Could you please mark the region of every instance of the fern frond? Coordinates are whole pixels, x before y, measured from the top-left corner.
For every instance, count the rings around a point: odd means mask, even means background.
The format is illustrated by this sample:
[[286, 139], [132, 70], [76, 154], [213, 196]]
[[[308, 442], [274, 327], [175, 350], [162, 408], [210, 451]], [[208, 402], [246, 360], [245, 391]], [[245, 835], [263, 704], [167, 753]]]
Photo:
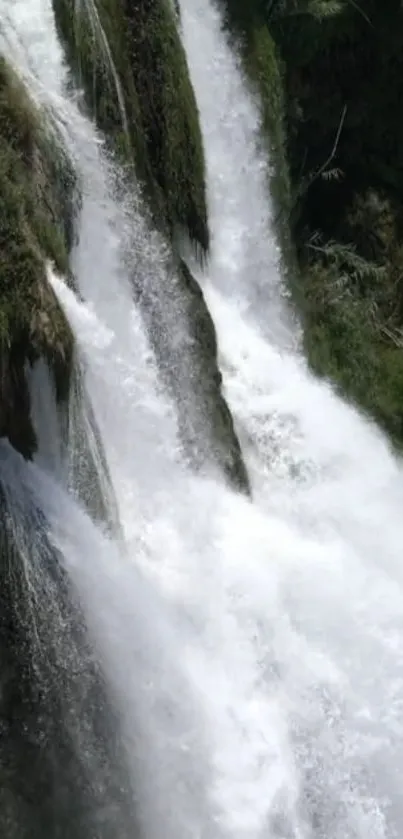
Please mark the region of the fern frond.
[[385, 266], [369, 261], [357, 254], [354, 244], [346, 245], [338, 242], [330, 241], [323, 245], [315, 244], [311, 239], [308, 243], [309, 248], [323, 254], [328, 259], [338, 268], [344, 267], [349, 273], [355, 275], [356, 279], [363, 280], [368, 279], [380, 281], [385, 275], [386, 270]]

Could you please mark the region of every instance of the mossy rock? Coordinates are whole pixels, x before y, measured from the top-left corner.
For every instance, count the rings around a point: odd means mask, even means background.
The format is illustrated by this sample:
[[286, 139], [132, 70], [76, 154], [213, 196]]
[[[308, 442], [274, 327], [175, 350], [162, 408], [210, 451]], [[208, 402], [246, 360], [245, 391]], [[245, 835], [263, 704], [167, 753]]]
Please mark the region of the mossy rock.
[[99, 522], [105, 531], [119, 538], [122, 534], [117, 502], [100, 432], [89, 395], [86, 391], [83, 371], [76, 361], [72, 373], [68, 407], [64, 421], [65, 444], [70, 487], [72, 492], [87, 511], [93, 521]]
[[182, 260], [178, 269], [184, 292], [187, 296], [187, 315], [188, 327], [192, 341], [193, 352], [187, 353], [187, 365], [192, 370], [193, 385], [202, 423], [198, 436], [200, 442], [207, 434], [208, 452], [213, 454], [215, 462], [222, 470], [231, 485], [243, 493], [250, 494], [249, 478], [231, 413], [222, 390], [222, 378], [218, 363], [218, 351], [216, 333], [214, 323], [199, 285], [186, 264]]
[[0, 756], [0, 835], [9, 839], [42, 839], [46, 837], [85, 839], [90, 836], [106, 839], [117, 829], [121, 839], [138, 836], [128, 769], [116, 714], [110, 701], [104, 676], [91, 644], [81, 609], [64, 568], [64, 562], [49, 537], [49, 524], [24, 482], [26, 464], [19, 475], [19, 456], [14, 453], [13, 458], [2, 462], [0, 485], [0, 508], [2, 525], [0, 529], [0, 726], [2, 746]]
[[21, 81], [4, 59], [0, 57], [0, 192], [2, 197], [0, 216], [0, 436], [8, 436], [14, 446], [27, 456], [32, 455], [35, 447], [35, 437], [29, 417], [29, 399], [24, 366], [40, 356], [45, 357], [54, 375], [58, 400], [67, 396], [73, 348], [73, 338], [65, 317], [47, 280], [47, 262], [52, 263], [57, 270], [67, 273], [72, 230], [74, 179], [66, 157], [49, 127], [45, 116], [32, 103]]
[[166, 288], [162, 289], [151, 279], [145, 287], [142, 283], [142, 272], [141, 265], [138, 280], [134, 279], [136, 294], [164, 384], [176, 404], [179, 433], [185, 455], [192, 467], [202, 473], [214, 468], [221, 472], [236, 489], [248, 494], [250, 490], [248, 477], [234, 423], [222, 389], [222, 380], [217, 357], [217, 343], [215, 327], [199, 284], [185, 262], [174, 258], [167, 261], [164, 271], [168, 279]]
[[197, 106], [188, 70], [185, 52], [180, 39], [175, 8], [169, 0], [139, 0], [134, 4], [128, 0], [99, 0], [93, 3], [83, 1], [75, 11], [74, 0], [53, 0], [57, 23], [77, 82], [82, 85], [89, 109], [126, 164], [132, 163], [153, 213], [154, 223], [175, 241], [177, 234], [186, 234], [200, 256], [208, 250], [209, 242], [206, 200], [204, 154]]
[[[139, 0], [134, 5], [125, 0], [99, 0], [95, 6], [84, 1], [75, 17], [72, 0], [53, 0], [57, 20], [76, 79], [83, 85], [88, 105], [99, 126], [113, 142], [113, 147], [126, 163], [133, 159], [136, 173], [144, 187], [157, 227], [167, 235], [172, 245], [165, 270], [154, 280], [151, 276], [145, 283], [142, 268], [133, 270], [133, 291], [144, 318], [162, 376], [177, 405], [181, 439], [192, 466], [200, 469], [212, 460], [236, 488], [249, 492], [249, 482], [230, 411], [222, 393], [214, 326], [199, 286], [178, 254], [183, 233], [189, 239], [199, 260], [209, 250], [203, 152], [197, 107], [184, 52], [177, 29], [177, 12], [171, 0]], [[182, 340], [176, 338], [178, 320], [181, 324]]]

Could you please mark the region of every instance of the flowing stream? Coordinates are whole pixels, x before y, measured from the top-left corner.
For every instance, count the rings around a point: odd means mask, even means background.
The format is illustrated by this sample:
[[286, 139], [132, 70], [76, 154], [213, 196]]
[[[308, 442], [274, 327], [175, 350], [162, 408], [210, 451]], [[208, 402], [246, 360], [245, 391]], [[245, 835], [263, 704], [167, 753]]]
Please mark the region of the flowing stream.
[[[14, 520], [28, 498], [47, 523], [47, 535], [79, 597], [121, 729], [128, 790], [135, 802], [136, 817], [116, 804], [111, 787], [100, 785], [106, 831], [98, 825], [87, 836], [113, 839], [394, 839], [403, 833], [403, 567], [401, 562], [403, 489], [402, 472], [379, 431], [310, 375], [298, 350], [298, 333], [284, 301], [276, 243], [270, 230], [271, 208], [267, 184], [267, 164], [260, 145], [258, 109], [222, 31], [219, 14], [209, 0], [182, 0], [183, 37], [200, 110], [206, 150], [212, 247], [210, 265], [198, 277], [216, 325], [224, 383], [251, 477], [253, 501], [232, 492], [212, 469], [195, 475], [182, 455], [176, 406], [166, 394], [144, 324], [132, 296], [131, 262], [144, 277], [165, 278], [165, 248], [141, 215], [139, 201], [127, 194], [122, 178], [108, 159], [102, 140], [67, 86], [67, 70], [56, 33], [50, 0], [0, 0], [0, 46], [25, 78], [33, 96], [49, 110], [73, 159], [83, 196], [73, 260], [79, 295], [49, 269], [49, 277], [76, 334], [83, 386], [105, 456], [92, 458], [103, 487], [110, 483], [119, 527], [106, 530], [83, 503], [79, 470], [66, 470], [62, 454], [62, 434], [49, 379], [39, 364], [32, 377], [33, 413], [40, 445], [35, 464], [26, 464], [4, 443], [0, 444], [1, 485]], [[92, 779], [93, 807], [102, 807], [94, 791], [105, 763], [89, 756], [78, 721], [74, 744]], [[41, 562], [31, 572], [29, 540], [26, 533], [20, 550], [27, 559], [27, 580], [40, 593]], [[70, 836], [55, 829], [47, 838]], [[70, 442], [80, 433], [73, 421]]]

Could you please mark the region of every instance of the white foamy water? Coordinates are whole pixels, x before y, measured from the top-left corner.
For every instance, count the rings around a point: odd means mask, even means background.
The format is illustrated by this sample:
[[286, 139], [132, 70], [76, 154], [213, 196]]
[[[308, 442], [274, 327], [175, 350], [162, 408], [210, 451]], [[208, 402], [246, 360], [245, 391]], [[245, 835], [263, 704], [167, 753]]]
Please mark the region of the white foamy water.
[[270, 171], [269, 163], [259, 134], [260, 126], [259, 104], [251, 94], [241, 74], [240, 60], [230, 49], [222, 30], [221, 17], [215, 5], [198, 0], [182, 0], [181, 9], [185, 47], [202, 123], [208, 175], [208, 194], [212, 259], [210, 275], [215, 285], [226, 298], [236, 302], [245, 319], [251, 316], [269, 338], [286, 345], [295, 342], [295, 331], [283, 300], [288, 294], [280, 281], [279, 270], [279, 247], [271, 233], [271, 204], [267, 188]]
[[[201, 279], [217, 328], [226, 389], [240, 432], [254, 487], [253, 503], [229, 491], [218, 480], [196, 477], [182, 465], [175, 411], [163, 392], [142, 321], [131, 299], [129, 263], [141, 251], [142, 266], [161, 273], [165, 262], [158, 244], [129, 201], [105, 155], [98, 134], [64, 92], [65, 71], [48, 0], [1, 0], [3, 46], [20, 44], [14, 54], [35, 95], [53, 110], [76, 166], [83, 192], [78, 244], [72, 259], [83, 302], [53, 273], [50, 278], [75, 332], [86, 385], [103, 441], [125, 541], [107, 539], [67, 493], [46, 433], [38, 434], [45, 456], [33, 467], [3, 459], [3, 480], [26, 483], [40, 503], [80, 595], [119, 710], [145, 839], [390, 839], [402, 835], [403, 699], [403, 578], [400, 557], [403, 486], [401, 471], [380, 434], [307, 373], [304, 361], [284, 349], [293, 339], [282, 301], [276, 247], [271, 236], [265, 162], [257, 150], [258, 115], [220, 28], [219, 15], [207, 1], [183, 0], [184, 35], [202, 119], [208, 167], [212, 252], [208, 275]], [[42, 426], [46, 413], [36, 399], [35, 419]], [[39, 370], [35, 387], [47, 387]]]
[[[259, 112], [243, 80], [240, 65], [227, 44], [218, 9], [202, 0], [183, 0], [182, 7], [184, 38], [202, 120], [209, 180], [209, 205], [213, 228], [211, 260], [208, 273], [200, 278], [217, 330], [226, 392], [239, 430], [251, 476], [255, 503], [265, 521], [266, 615], [261, 611], [257, 622], [266, 620], [266, 638], [274, 638], [265, 665], [275, 673], [283, 692], [278, 705], [291, 757], [276, 807], [269, 807], [261, 836], [381, 837], [400, 835], [403, 817], [398, 796], [401, 773], [402, 627], [402, 574], [400, 567], [402, 473], [381, 433], [335, 396], [329, 387], [314, 380], [293, 350], [289, 319], [284, 316], [276, 246], [270, 227], [270, 202], [267, 192], [267, 170], [259, 144]], [[233, 533], [234, 551], [242, 532], [246, 557], [254, 554], [249, 542], [251, 530], [239, 517]], [[269, 617], [272, 598], [277, 611]]]

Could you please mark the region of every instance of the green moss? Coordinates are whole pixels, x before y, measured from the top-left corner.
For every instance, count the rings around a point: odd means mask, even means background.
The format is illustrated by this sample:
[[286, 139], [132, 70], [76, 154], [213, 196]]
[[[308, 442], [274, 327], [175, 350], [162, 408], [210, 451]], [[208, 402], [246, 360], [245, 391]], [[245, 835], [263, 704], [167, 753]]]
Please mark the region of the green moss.
[[178, 231], [186, 233], [198, 251], [206, 252], [209, 242], [205, 189], [204, 155], [197, 107], [188, 71], [186, 58], [178, 32], [174, 5], [166, 0], [140, 0], [135, 6], [128, 0], [84, 0], [75, 13], [73, 0], [53, 0], [57, 20], [76, 79], [82, 84], [88, 105], [101, 129], [105, 131], [127, 163], [134, 162], [135, 169], [153, 213], [155, 223], [174, 239]]
[[0, 193], [2, 197], [0, 209], [0, 364], [1, 368], [0, 433], [9, 436], [15, 446], [27, 456], [32, 454], [35, 443], [29, 417], [29, 400], [24, 371], [25, 363], [44, 355], [54, 373], [57, 393], [60, 399], [67, 393], [72, 350], [72, 336], [67, 322], [47, 281], [45, 261], [50, 260], [60, 272], [68, 270], [68, 251], [71, 226], [68, 209], [73, 187], [70, 169], [66, 166], [55, 142], [44, 128], [42, 116], [35, 108], [18, 78], [4, 60], [0, 58]]

